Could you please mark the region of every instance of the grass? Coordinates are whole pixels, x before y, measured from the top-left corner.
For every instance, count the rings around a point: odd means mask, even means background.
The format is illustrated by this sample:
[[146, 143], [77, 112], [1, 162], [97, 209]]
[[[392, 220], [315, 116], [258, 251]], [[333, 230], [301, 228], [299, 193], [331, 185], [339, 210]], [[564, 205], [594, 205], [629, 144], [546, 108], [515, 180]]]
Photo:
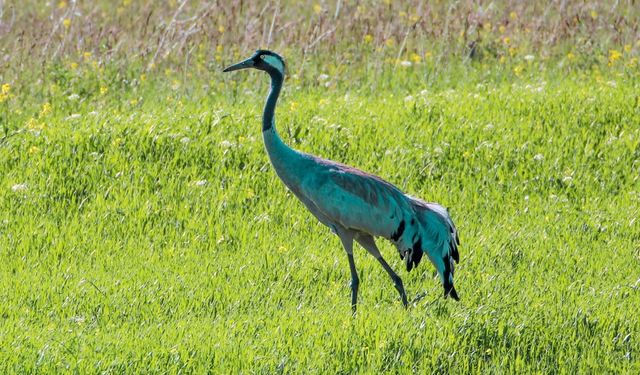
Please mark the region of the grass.
[[[357, 248], [356, 259], [362, 278], [359, 316], [350, 317], [347, 261], [337, 239], [311, 217], [277, 179], [262, 148], [258, 120], [267, 79], [254, 73], [249, 78], [261, 81], [249, 92], [187, 98], [169, 106], [153, 97], [135, 104], [108, 98], [98, 101], [52, 97], [52, 108], [36, 111], [34, 123], [23, 125], [3, 138], [0, 161], [1, 249], [0, 366], [3, 372], [163, 372], [342, 372], [390, 370], [396, 372], [538, 371], [543, 372], [637, 372], [639, 348], [635, 333], [640, 330], [638, 284], [638, 230], [640, 115], [637, 80], [602, 81], [567, 78], [549, 82], [491, 83], [401, 95], [386, 92], [376, 96], [323, 88], [291, 88], [281, 101], [277, 121], [284, 139], [298, 148], [377, 172], [408, 192], [449, 206], [462, 235], [461, 261], [455, 281], [463, 301], [442, 300], [440, 286], [429, 263], [409, 274], [400, 271], [410, 296], [427, 295], [405, 312], [391, 283], [376, 261]], [[403, 266], [390, 245], [381, 241], [383, 254], [399, 272]]]
[[[413, 305], [404, 311], [392, 283], [376, 261], [357, 246], [355, 256], [361, 280], [358, 316], [351, 317], [348, 263], [338, 239], [316, 221], [283, 186], [268, 163], [259, 131], [262, 103], [268, 87], [267, 77], [254, 73], [220, 74], [220, 69], [264, 44], [274, 5], [219, 8], [206, 2], [123, 2], [118, 6], [60, 1], [43, 8], [30, 0], [14, 13], [0, 2], [0, 49], [6, 52], [0, 71], [0, 373], [376, 373], [386, 371], [394, 373], [639, 373], [640, 253], [640, 78], [638, 71], [637, 11], [630, 1], [615, 6], [569, 2], [560, 14], [504, 0], [485, 10], [476, 5], [433, 3], [429, 9], [363, 1], [359, 10], [343, 4], [343, 17], [332, 19], [337, 3], [309, 3], [307, 7], [280, 7], [271, 46], [287, 56], [290, 72], [276, 115], [281, 137], [295, 148], [356, 166], [379, 175], [409, 193], [448, 206], [461, 234], [461, 259], [455, 278], [461, 302], [442, 299], [442, 288], [429, 262], [408, 274], [390, 243], [378, 241], [386, 260], [401, 276]], [[472, 57], [470, 41], [480, 46]], [[411, 25], [414, 14], [425, 17]]]

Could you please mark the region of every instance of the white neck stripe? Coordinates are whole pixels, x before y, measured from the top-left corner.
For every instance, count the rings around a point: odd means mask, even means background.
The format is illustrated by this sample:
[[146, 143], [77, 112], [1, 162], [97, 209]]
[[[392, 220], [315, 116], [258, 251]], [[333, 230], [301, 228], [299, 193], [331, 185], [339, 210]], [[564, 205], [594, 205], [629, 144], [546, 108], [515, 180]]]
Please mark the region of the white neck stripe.
[[280, 59], [270, 55], [265, 55], [264, 60], [265, 62], [276, 69], [284, 76], [284, 66]]

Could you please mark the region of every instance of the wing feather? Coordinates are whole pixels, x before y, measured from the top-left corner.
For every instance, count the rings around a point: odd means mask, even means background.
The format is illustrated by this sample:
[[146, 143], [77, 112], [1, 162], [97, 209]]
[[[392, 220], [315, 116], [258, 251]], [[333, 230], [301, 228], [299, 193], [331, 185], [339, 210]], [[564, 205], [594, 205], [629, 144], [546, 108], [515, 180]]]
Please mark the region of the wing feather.
[[319, 164], [320, 170], [315, 173], [309, 173], [307, 178], [302, 182], [302, 193], [325, 215], [346, 228], [362, 231], [375, 236], [389, 237], [397, 228], [399, 223], [402, 219], [402, 211], [411, 208], [403, 193], [393, 185], [376, 176], [342, 164], [322, 160]]

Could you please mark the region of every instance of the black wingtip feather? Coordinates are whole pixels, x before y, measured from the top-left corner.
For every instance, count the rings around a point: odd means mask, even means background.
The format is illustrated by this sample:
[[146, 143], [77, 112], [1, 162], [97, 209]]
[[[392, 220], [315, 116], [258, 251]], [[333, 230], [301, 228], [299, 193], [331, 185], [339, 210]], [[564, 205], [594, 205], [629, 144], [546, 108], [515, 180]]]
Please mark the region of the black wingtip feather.
[[[452, 286], [448, 294], [450, 296], [454, 299], [454, 300], [459, 301], [460, 299], [456, 292], [455, 287]], [[447, 295], [447, 293], [446, 292], [445, 295], [445, 299]]]
[[413, 268], [417, 267], [421, 260], [423, 253], [421, 241], [421, 238], [418, 238], [416, 242], [413, 244], [412, 249], [406, 260], [406, 267], [408, 272], [412, 270]]
[[451, 256], [457, 264], [459, 261], [459, 254], [457, 249], [457, 245], [453, 242], [451, 242], [450, 245], [450, 254]]

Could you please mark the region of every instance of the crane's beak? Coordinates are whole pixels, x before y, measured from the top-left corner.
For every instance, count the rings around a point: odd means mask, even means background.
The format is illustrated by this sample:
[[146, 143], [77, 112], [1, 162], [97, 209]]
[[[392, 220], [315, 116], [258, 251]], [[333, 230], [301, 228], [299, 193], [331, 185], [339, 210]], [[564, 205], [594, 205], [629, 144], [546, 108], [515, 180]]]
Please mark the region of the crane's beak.
[[251, 68], [254, 66], [254, 62], [252, 58], [243, 61], [239, 63], [229, 66], [223, 70], [223, 72], [227, 72], [244, 69]]

